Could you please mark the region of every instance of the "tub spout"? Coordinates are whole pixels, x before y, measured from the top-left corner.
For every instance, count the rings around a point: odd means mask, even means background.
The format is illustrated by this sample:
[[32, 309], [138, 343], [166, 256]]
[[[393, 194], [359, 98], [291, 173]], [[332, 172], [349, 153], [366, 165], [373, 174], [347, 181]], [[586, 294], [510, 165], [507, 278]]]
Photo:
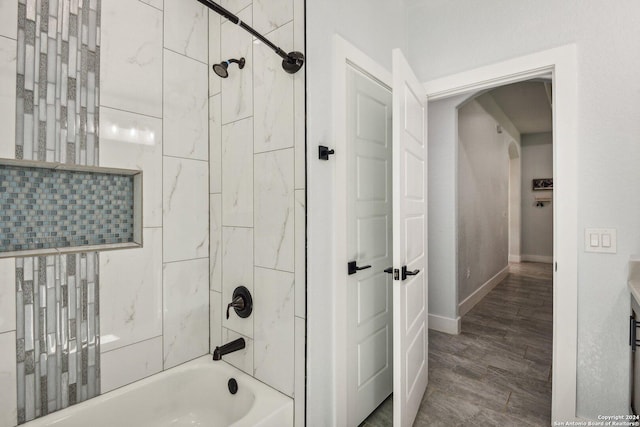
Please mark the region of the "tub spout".
[[239, 338], [226, 344], [222, 346], [217, 346], [213, 353], [213, 360], [221, 360], [221, 357], [225, 355], [245, 348], [245, 342], [244, 338]]

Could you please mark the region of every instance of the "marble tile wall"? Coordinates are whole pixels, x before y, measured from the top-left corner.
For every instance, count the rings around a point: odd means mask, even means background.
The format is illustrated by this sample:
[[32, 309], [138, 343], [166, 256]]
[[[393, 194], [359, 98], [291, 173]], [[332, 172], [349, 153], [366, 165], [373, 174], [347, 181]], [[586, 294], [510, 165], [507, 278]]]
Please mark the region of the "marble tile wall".
[[209, 100], [207, 95], [208, 14], [205, 8], [195, 1], [173, 0], [119, 0], [102, 3], [102, 31], [100, 161], [102, 166], [130, 168], [143, 170], [143, 248], [124, 251], [104, 252], [100, 258], [101, 282], [100, 290], [102, 346], [101, 361], [103, 393], [206, 354], [209, 347], [209, 180], [208, 114]]
[[[295, 399], [295, 426], [304, 426], [305, 392], [305, 217], [305, 69], [291, 76], [282, 70], [281, 60], [275, 53], [241, 29], [213, 12], [209, 12], [209, 66], [231, 58], [245, 57], [246, 65], [241, 71], [233, 64], [229, 69], [229, 78], [221, 79], [209, 69], [210, 248], [210, 349], [242, 336], [248, 345], [244, 350], [225, 356], [223, 359]], [[285, 51], [298, 50], [304, 52], [304, 0], [221, 0], [220, 4], [257, 29]], [[226, 320], [224, 312], [237, 285], [249, 287], [254, 299], [254, 312], [248, 319], [241, 319], [234, 313]]]
[[[242, 351], [226, 356], [225, 360], [296, 399], [295, 426], [304, 425], [305, 358], [305, 172], [304, 70], [292, 76], [282, 72], [279, 57], [215, 14], [194, 3], [188, 11], [180, 7], [182, 0], [121, 0], [102, 2], [100, 44], [100, 118], [98, 150], [100, 165], [143, 170], [143, 248], [102, 253], [99, 258], [100, 284], [97, 294], [101, 327], [99, 360], [101, 392], [107, 392], [203, 354], [216, 346], [244, 335], [248, 346]], [[221, 0], [221, 4], [257, 26], [286, 50], [304, 50], [304, 0]], [[15, 84], [5, 85], [6, 77], [16, 75], [17, 28], [1, 21], [9, 14], [17, 15], [17, 2], [0, 2], [0, 133], [13, 140], [15, 122], [4, 117], [15, 117]], [[0, 281], [0, 349], [15, 349], [0, 352], [0, 383], [16, 384], [16, 323], [5, 297], [15, 300], [15, 287]], [[223, 318], [233, 279], [252, 287], [256, 303], [254, 314], [245, 322]], [[14, 387], [1, 387], [0, 392], [0, 427], [13, 426], [17, 423], [17, 399]], [[232, 67], [228, 80], [207, 74], [208, 65], [236, 56], [246, 56], [248, 63], [242, 73]], [[0, 260], [0, 278], [13, 277], [16, 268], [14, 259]], [[0, 140], [0, 156], [15, 157], [15, 145]], [[272, 99], [276, 86], [283, 94], [279, 101]], [[210, 33], [208, 47], [198, 35]], [[183, 316], [193, 314], [194, 322], [182, 322]], [[189, 293], [181, 291], [187, 277]], [[260, 196], [257, 191], [273, 196]]]
[[106, 392], [162, 370], [162, 186], [162, 156], [163, 140], [162, 117], [162, 69], [163, 65], [162, 30], [163, 14], [160, 10], [138, 1], [103, 2], [101, 44], [101, 86], [100, 161], [102, 166], [138, 169], [143, 171], [143, 247], [124, 251], [106, 252], [100, 255], [101, 351], [102, 393]]
[[164, 0], [163, 132], [164, 136], [163, 165], [163, 346], [163, 362], [166, 369], [207, 353], [210, 334], [208, 321], [209, 313], [208, 291], [209, 287], [209, 162], [208, 77], [207, 71], [208, 45], [208, 11], [202, 4], [181, 0]]

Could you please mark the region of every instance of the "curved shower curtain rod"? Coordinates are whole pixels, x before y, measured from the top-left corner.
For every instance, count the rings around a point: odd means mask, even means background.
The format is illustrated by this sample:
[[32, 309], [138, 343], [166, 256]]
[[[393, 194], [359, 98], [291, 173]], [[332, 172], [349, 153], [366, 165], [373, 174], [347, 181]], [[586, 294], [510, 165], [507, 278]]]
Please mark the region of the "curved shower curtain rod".
[[243, 22], [235, 15], [211, 0], [196, 0], [200, 3], [237, 25], [241, 27], [275, 51], [276, 54], [283, 58], [282, 65], [283, 69], [289, 74], [293, 74], [300, 70], [304, 63], [304, 56], [301, 52], [295, 51], [287, 53], [285, 52], [251, 27]]

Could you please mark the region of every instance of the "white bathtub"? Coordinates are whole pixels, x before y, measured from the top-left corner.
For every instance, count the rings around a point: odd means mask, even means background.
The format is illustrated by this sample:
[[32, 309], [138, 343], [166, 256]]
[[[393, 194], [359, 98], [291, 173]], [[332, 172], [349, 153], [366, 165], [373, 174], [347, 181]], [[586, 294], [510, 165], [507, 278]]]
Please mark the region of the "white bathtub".
[[[121, 427], [200, 426], [215, 427], [222, 426], [245, 427], [293, 427], [293, 400], [222, 361], [212, 361], [209, 355], [153, 376], [25, 424], [25, 427], [53, 426], [60, 427]], [[235, 378], [238, 384], [238, 392], [232, 396], [227, 386], [229, 378]]]

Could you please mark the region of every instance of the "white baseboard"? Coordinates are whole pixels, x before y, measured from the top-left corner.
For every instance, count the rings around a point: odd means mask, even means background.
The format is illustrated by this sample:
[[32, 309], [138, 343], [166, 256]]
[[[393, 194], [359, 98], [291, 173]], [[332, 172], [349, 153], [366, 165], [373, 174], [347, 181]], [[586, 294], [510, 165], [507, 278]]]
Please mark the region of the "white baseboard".
[[499, 283], [506, 277], [509, 272], [509, 267], [508, 265], [481, 286], [473, 293], [458, 305], [458, 312], [459, 316], [464, 316], [468, 312], [480, 301]]
[[552, 264], [553, 262], [553, 258], [552, 256], [530, 255], [521, 255], [521, 260], [524, 262], [535, 262]]
[[511, 263], [520, 263], [522, 260], [520, 255], [509, 255], [508, 258], [508, 262]]
[[432, 314], [428, 314], [428, 325], [429, 329], [435, 330], [441, 332], [449, 334], [460, 334], [461, 328], [461, 316], [454, 319]]

